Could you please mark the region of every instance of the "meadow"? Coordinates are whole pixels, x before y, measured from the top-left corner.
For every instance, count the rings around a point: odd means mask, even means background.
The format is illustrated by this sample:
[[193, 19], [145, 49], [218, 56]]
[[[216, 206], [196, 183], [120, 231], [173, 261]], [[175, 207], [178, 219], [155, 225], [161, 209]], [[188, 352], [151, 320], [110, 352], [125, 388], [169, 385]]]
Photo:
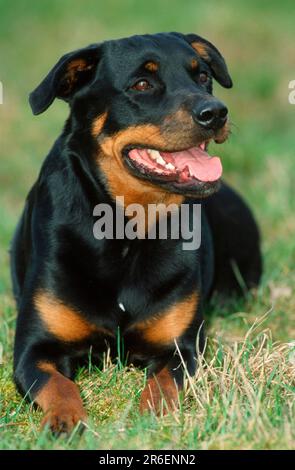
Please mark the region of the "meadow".
[[[294, 143], [295, 109], [288, 101], [288, 83], [295, 78], [294, 20], [295, 6], [294, 1], [214, 0], [152, 0], [148, 1], [120, 0], [73, 2], [69, 0], [17, 1], [0, 0], [0, 78], [4, 91], [4, 101], [0, 108], [0, 433], [0, 449], [287, 449], [295, 448], [295, 373], [295, 196], [295, 147]], [[8, 250], [10, 241], [27, 193], [37, 176], [43, 159], [60, 131], [67, 114], [66, 103], [56, 102], [44, 115], [33, 117], [27, 101], [28, 94], [41, 80], [62, 54], [93, 42], [135, 34], [160, 31], [195, 32], [212, 41], [224, 54], [234, 81], [233, 90], [224, 90], [216, 84], [214, 93], [229, 106], [232, 124], [232, 137], [217, 150], [222, 157], [225, 179], [241, 192], [251, 205], [261, 228], [264, 263], [264, 274], [260, 287], [243, 299], [233, 299], [225, 304], [213, 299], [206, 310], [207, 348], [195, 377], [187, 381], [185, 390], [180, 399], [180, 410], [165, 417], [140, 416], [138, 412], [139, 395], [144, 385], [144, 373], [131, 367], [127, 369], [106, 359], [102, 369], [95, 368], [90, 361], [88, 368], [78, 370], [77, 378], [89, 416], [89, 422], [82, 438], [75, 432], [67, 438], [56, 439], [39, 429], [41, 414], [16, 392], [12, 379], [12, 354], [16, 311], [11, 289]]]

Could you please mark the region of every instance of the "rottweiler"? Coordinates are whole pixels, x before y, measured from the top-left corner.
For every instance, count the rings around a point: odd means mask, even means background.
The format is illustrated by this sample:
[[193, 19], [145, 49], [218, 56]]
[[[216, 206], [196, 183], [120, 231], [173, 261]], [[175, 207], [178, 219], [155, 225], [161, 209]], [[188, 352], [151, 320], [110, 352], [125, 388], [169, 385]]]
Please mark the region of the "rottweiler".
[[[222, 166], [219, 157], [207, 154], [209, 141], [224, 142], [230, 133], [228, 111], [225, 105], [212, 94], [212, 79], [227, 89], [233, 85], [225, 61], [216, 47], [198, 35], [174, 33], [141, 35], [98, 43], [64, 55], [30, 95], [29, 101], [34, 115], [42, 113], [58, 98], [69, 103], [70, 113], [63, 130], [44, 161], [38, 178], [29, 193], [11, 245], [11, 268], [13, 289], [18, 311], [14, 353], [14, 377], [18, 389], [44, 411], [43, 424], [56, 433], [70, 432], [76, 424], [86, 420], [86, 413], [78, 389], [73, 380], [76, 368], [91, 352], [93, 360], [101, 361], [107, 349], [115, 359], [124, 348], [124, 363], [145, 368], [147, 376], [138, 406], [141, 412], [170, 410], [177, 405], [185, 374], [195, 374], [197, 356], [204, 349], [203, 305], [215, 291], [225, 295], [258, 286], [262, 270], [259, 230], [251, 212], [241, 197], [221, 180]], [[187, 206], [192, 216], [197, 203], [201, 209], [201, 244], [193, 249], [184, 249], [182, 236], [172, 237], [172, 214], [166, 217], [168, 225], [167, 237], [148, 238], [145, 223], [136, 237], [94, 237], [94, 209], [99, 203], [113, 208], [113, 222], [115, 227], [118, 195], [124, 202], [121, 210], [139, 203], [144, 210], [142, 223], [146, 221], [150, 204], [161, 204], [162, 208]], [[160, 211], [149, 226], [158, 227], [162, 216]], [[124, 212], [124, 224], [130, 223], [130, 216]]]

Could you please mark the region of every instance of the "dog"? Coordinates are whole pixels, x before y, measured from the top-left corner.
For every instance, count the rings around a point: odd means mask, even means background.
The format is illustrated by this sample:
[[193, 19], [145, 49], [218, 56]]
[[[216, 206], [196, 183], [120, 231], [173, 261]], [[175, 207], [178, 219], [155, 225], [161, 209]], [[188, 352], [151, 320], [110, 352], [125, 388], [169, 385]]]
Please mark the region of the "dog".
[[[216, 46], [196, 34], [162, 33], [106, 41], [64, 55], [30, 96], [30, 105], [35, 116], [42, 113], [58, 98], [69, 103], [70, 113], [63, 130], [44, 161], [39, 177], [29, 193], [11, 245], [11, 268], [13, 289], [18, 311], [14, 353], [14, 377], [18, 389], [44, 411], [43, 424], [56, 433], [69, 432], [79, 423], [86, 421], [86, 413], [78, 389], [73, 380], [76, 368], [92, 349], [92, 357], [99, 360], [108, 348], [116, 358], [118, 338], [124, 346], [127, 363], [146, 369], [147, 381], [140, 398], [140, 412], [170, 410], [177, 405], [185, 374], [195, 374], [197, 357], [204, 349], [203, 307], [213, 292], [226, 295], [241, 291], [240, 276], [244, 289], [258, 286], [262, 270], [259, 229], [250, 210], [240, 196], [221, 180], [222, 168], [220, 159], [207, 154], [209, 141], [224, 142], [230, 133], [227, 107], [211, 93], [213, 79], [227, 89], [233, 85], [225, 61]], [[201, 204], [201, 245], [190, 250], [183, 249], [181, 235], [178, 239], [171, 237], [172, 223], [168, 228], [167, 239], [146, 237], [145, 223], [149, 204], [185, 206], [193, 213], [195, 204]], [[139, 203], [144, 210], [140, 237], [96, 238], [93, 233], [93, 208], [100, 203], [115, 208], [117, 195], [124, 198], [124, 207]], [[160, 223], [161, 214], [153, 219], [154, 227]], [[124, 214], [125, 224], [129, 221], [128, 215]]]

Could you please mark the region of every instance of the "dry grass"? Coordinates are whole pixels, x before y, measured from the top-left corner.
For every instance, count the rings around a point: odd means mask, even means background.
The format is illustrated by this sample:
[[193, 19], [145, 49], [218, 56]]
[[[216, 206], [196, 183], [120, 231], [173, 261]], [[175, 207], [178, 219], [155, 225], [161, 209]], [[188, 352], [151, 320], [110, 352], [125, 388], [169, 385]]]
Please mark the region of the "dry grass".
[[[45, 432], [39, 433], [40, 412], [24, 402], [20, 402], [11, 383], [8, 388], [6, 373], [0, 379], [0, 385], [5, 387], [5, 396], [2, 405], [0, 424], [3, 448], [40, 449], [48, 448], [129, 449], [140, 448], [149, 449], [166, 448], [217, 449], [252, 448], [293, 449], [295, 444], [294, 418], [295, 414], [294, 389], [295, 369], [295, 343], [273, 342], [270, 330], [263, 328], [267, 315], [256, 320], [241, 341], [221, 342], [215, 338], [207, 343], [205, 356], [199, 359], [198, 369], [195, 378], [186, 377], [185, 388], [180, 397], [180, 410], [160, 418], [153, 416], [140, 417], [138, 413], [138, 402], [140, 393], [144, 386], [144, 373], [132, 367], [125, 368], [119, 363], [114, 364], [106, 357], [102, 368], [98, 369], [89, 362], [89, 367], [80, 370], [77, 379], [89, 416], [89, 421], [82, 437], [75, 430], [69, 438], [56, 440]], [[11, 439], [11, 433], [21, 432], [23, 438], [18, 442]]]

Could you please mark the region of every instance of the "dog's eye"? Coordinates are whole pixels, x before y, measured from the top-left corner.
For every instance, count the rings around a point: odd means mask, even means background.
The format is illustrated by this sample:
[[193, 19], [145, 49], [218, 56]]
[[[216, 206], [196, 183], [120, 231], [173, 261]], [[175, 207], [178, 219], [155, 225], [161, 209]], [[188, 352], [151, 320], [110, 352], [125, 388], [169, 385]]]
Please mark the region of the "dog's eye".
[[134, 84], [131, 88], [138, 91], [145, 91], [153, 87], [152, 86], [147, 80], [140, 80]]
[[202, 84], [206, 84], [208, 82], [209, 78], [207, 73], [205, 72], [201, 72], [199, 76], [199, 82]]

